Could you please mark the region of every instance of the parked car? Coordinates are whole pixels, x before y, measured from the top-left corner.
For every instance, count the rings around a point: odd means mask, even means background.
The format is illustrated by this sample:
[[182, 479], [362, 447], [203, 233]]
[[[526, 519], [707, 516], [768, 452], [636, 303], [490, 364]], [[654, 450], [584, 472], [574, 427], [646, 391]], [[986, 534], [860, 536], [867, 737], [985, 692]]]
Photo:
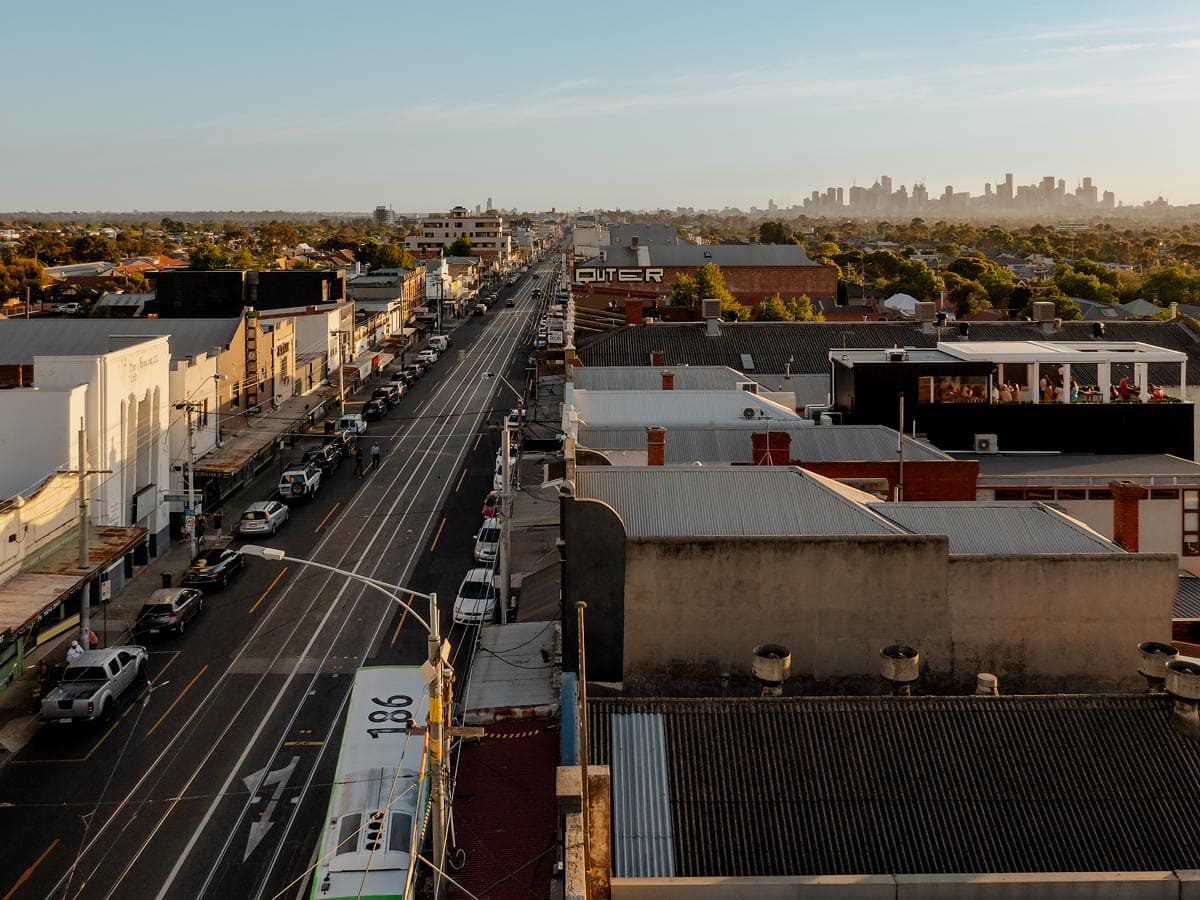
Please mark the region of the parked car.
[[304, 453], [301, 464], [309, 464], [314, 465], [321, 469], [324, 476], [328, 477], [339, 467], [343, 457], [343, 452], [334, 444], [328, 443], [319, 447], [311, 448]]
[[134, 636], [142, 634], [155, 634], [165, 631], [173, 630], [180, 635], [184, 633], [187, 623], [203, 610], [204, 598], [202, 591], [194, 588], [158, 589], [150, 595], [149, 602], [143, 605], [132, 628]]
[[484, 520], [492, 518], [496, 516], [499, 502], [498, 492], [492, 491], [488, 493], [482, 508], [481, 515]]
[[226, 588], [232, 575], [244, 566], [244, 558], [241, 551], [227, 547], [211, 549], [201, 552], [193, 560], [191, 565], [185, 572], [181, 580], [182, 585], [186, 587], [217, 588]]
[[456, 597], [453, 612], [453, 621], [460, 624], [482, 624], [490, 621], [495, 617], [497, 604], [497, 595], [491, 568], [480, 567], [469, 570], [461, 584]]
[[383, 400], [387, 405], [390, 408], [398, 404], [401, 396], [400, 390], [394, 385], [389, 383], [381, 386], [375, 389], [372, 394], [372, 399]]
[[515, 302], [514, 298], [510, 297], [505, 300], [505, 306], [509, 308], [515, 307]]
[[507, 414], [507, 426], [511, 431], [520, 429], [523, 423], [524, 413], [522, 409], [518, 408], [514, 408]]
[[291, 465], [281, 474], [278, 485], [279, 496], [290, 499], [311, 498], [318, 494], [322, 481], [322, 474], [319, 468], [310, 464]]
[[338, 428], [341, 430], [347, 430], [357, 434], [361, 434], [366, 433], [367, 429], [366, 422], [360, 414], [346, 414], [341, 416], [338, 422]]
[[394, 387], [397, 395], [397, 402], [404, 397], [407, 392], [407, 385], [405, 381], [397, 376], [395, 380], [389, 382], [389, 386]]
[[350, 448], [355, 442], [357, 437], [356, 433], [347, 429], [338, 431], [326, 439], [324, 446], [332, 447], [339, 453], [342, 458], [348, 456]]
[[41, 714], [42, 720], [63, 723], [110, 720], [118, 699], [130, 686], [144, 679], [148, 655], [146, 648], [134, 644], [98, 650], [85, 651], [67, 665], [60, 684], [42, 698]]
[[447, 334], [436, 335], [429, 338], [427, 348], [435, 350], [439, 353], [443, 353], [453, 345], [453, 340], [451, 336]]
[[479, 316], [485, 315], [488, 311], [488, 306], [486, 302], [478, 302], [472, 308], [472, 315]]
[[411, 383], [415, 383], [424, 373], [425, 367], [418, 363], [412, 363], [405, 366], [404, 373]]
[[382, 419], [385, 415], [387, 411], [387, 406], [386, 401], [379, 399], [372, 399], [363, 405], [362, 414], [363, 418], [368, 421], [377, 421]]
[[421, 351], [417, 356], [418, 361], [428, 366], [430, 366], [438, 360], [439, 356], [438, 352], [430, 347]]
[[53, 307], [53, 311], [60, 314], [69, 315], [77, 315], [82, 309], [81, 303], [76, 302], [59, 303]]
[[480, 530], [475, 537], [476, 542], [473, 553], [475, 560], [482, 563], [492, 563], [498, 558], [501, 535], [501, 524], [497, 518], [491, 518], [486, 520]]
[[263, 534], [274, 535], [282, 524], [288, 520], [289, 508], [281, 502], [270, 500], [255, 502], [249, 505], [243, 513], [238, 525], [238, 533], [242, 535]]

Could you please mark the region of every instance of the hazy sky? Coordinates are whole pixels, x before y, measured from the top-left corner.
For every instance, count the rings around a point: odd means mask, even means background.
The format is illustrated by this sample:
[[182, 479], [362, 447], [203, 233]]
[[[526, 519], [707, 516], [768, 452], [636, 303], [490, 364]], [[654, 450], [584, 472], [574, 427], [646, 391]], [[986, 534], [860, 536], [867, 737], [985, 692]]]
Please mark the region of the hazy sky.
[[897, 186], [923, 180], [935, 196], [948, 184], [975, 194], [1010, 171], [1022, 185], [1053, 173], [1072, 189], [1086, 175], [1128, 204], [1163, 195], [1173, 204], [1200, 202], [1200, 2], [919, 3], [707, 2], [416, 3], [399, 0], [338, 4], [270, 1], [69, 3], [5, 3], [5, 132], [0, 144], [0, 210], [258, 209], [367, 210], [382, 202], [402, 211], [443, 210], [455, 204], [532, 208], [762, 206], [798, 202], [813, 189], [866, 183], [889, 173]]

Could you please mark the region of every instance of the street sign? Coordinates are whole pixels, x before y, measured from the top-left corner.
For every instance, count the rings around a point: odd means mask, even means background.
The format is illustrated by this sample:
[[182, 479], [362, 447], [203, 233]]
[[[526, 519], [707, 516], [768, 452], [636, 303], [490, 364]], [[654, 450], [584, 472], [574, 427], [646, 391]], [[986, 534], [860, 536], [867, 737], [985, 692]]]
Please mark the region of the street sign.
[[189, 499], [187, 494], [174, 494], [168, 493], [164, 495], [163, 502], [170, 503], [187, 503]]
[[185, 517], [185, 529], [190, 533], [195, 533], [196, 527], [196, 517], [193, 515], [189, 515]]

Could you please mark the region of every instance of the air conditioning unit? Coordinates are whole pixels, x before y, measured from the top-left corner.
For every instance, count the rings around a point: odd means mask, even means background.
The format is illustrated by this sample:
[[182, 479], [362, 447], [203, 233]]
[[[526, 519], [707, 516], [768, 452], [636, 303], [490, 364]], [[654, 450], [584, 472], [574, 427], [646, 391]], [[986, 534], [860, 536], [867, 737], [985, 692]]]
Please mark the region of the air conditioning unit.
[[759, 390], [759, 386], [757, 382], [749, 381], [744, 381], [742, 382], [737, 382], [737, 388], [745, 392], [758, 395]]
[[808, 404], [805, 408], [804, 413], [805, 417], [814, 421], [819, 421], [821, 414], [826, 412], [830, 409], [828, 404]]
[[906, 351], [904, 349], [896, 348], [885, 350], [885, 355], [888, 362], [900, 362], [905, 360], [907, 355]]
[[976, 434], [974, 437], [974, 452], [981, 454], [994, 454], [998, 452], [998, 446], [997, 435], [993, 434]]
[[743, 409], [742, 414], [743, 418], [748, 420], [757, 418], [758, 410], [754, 407], [747, 407]]

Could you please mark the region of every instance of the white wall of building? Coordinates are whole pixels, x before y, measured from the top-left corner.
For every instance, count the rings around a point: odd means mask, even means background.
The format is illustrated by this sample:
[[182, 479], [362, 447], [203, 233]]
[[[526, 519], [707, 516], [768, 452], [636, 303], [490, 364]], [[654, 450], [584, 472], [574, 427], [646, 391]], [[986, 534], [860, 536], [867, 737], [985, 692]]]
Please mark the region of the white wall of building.
[[39, 387], [0, 391], [0, 422], [21, 423], [22, 427], [6, 427], [0, 430], [0, 499], [26, 493], [57, 470], [75, 468], [77, 463], [77, 435], [81, 420], [85, 420], [88, 386], [81, 384], [60, 388], [42, 387], [39, 376]]

